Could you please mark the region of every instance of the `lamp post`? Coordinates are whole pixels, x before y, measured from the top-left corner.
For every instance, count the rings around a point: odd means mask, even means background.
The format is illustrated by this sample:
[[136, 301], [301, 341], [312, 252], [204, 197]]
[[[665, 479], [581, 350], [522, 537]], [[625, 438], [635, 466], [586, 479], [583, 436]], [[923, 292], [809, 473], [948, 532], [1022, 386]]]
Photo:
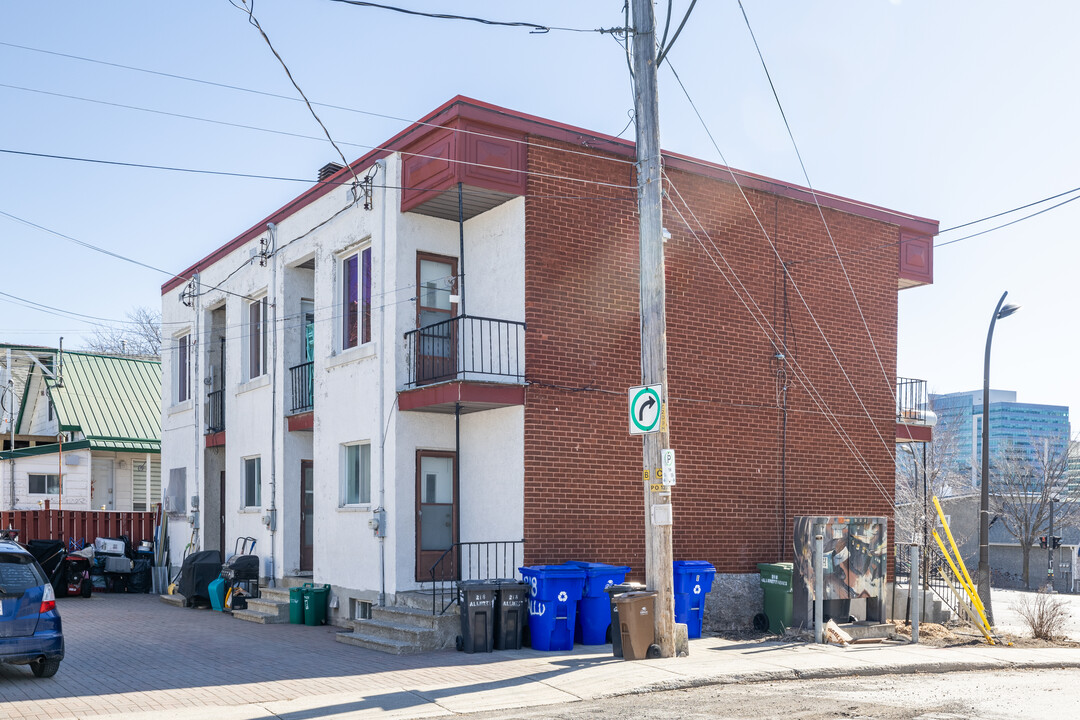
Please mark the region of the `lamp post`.
[[990, 574], [988, 545], [989, 523], [989, 445], [990, 441], [989, 424], [989, 379], [991, 346], [994, 328], [997, 320], [1008, 316], [1019, 310], [1019, 305], [1003, 305], [1007, 294], [1007, 290], [999, 299], [990, 323], [985, 347], [982, 422], [980, 526], [979, 565], [978, 593], [984, 606], [987, 622], [992, 626], [994, 622], [991, 604], [990, 589]]

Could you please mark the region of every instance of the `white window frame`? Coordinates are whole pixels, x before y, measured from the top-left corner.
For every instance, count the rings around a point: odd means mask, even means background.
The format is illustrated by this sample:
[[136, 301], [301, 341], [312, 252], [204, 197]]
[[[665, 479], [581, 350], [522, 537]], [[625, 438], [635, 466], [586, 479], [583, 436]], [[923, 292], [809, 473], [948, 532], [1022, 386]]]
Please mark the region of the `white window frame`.
[[[60, 479], [58, 473], [28, 473], [28, 494], [41, 495], [58, 495], [60, 490]], [[32, 479], [36, 477], [45, 477], [45, 492], [35, 492], [32, 488]], [[50, 492], [50, 477], [55, 481], [55, 490]]]
[[191, 331], [186, 330], [173, 336], [172, 348], [173, 380], [172, 385], [174, 406], [192, 400], [192, 355], [193, 347]]
[[[351, 442], [342, 444], [340, 453], [341, 481], [339, 503], [341, 507], [368, 507], [371, 503], [371, 442]], [[351, 454], [355, 458], [356, 466], [355, 479], [350, 472]], [[350, 496], [350, 484], [355, 481], [356, 488], [355, 496]]]
[[[268, 373], [267, 363], [268, 359], [268, 318], [269, 306], [267, 294], [262, 295], [246, 302], [244, 306], [243, 326], [244, 330], [243, 339], [243, 377], [246, 382], [263, 376]], [[251, 317], [252, 309], [255, 305], [259, 307], [260, 318], [257, 327]], [[256, 355], [258, 359], [258, 367], [254, 367]]]
[[[242, 480], [241, 493], [242, 491], [242, 506], [245, 508], [261, 508], [261, 456], [256, 455], [242, 458], [241, 476]], [[249, 467], [253, 467], [255, 473], [254, 498], [250, 497], [249, 492]]]
[[[365, 326], [364, 319], [365, 311], [363, 294], [364, 280], [364, 253], [369, 255], [368, 272], [368, 283], [373, 287], [373, 268], [371, 264], [372, 246], [369, 239], [338, 254], [338, 271], [339, 279], [337, 297], [338, 314], [341, 319], [337, 331], [337, 347], [339, 351], [347, 351], [370, 343], [373, 336], [370, 318]], [[349, 344], [349, 335], [352, 328], [349, 319], [347, 295], [350, 287], [347, 271], [347, 265], [354, 257], [357, 262], [357, 304], [355, 325], [356, 339], [355, 344]], [[369, 296], [367, 309], [369, 316], [371, 309]]]

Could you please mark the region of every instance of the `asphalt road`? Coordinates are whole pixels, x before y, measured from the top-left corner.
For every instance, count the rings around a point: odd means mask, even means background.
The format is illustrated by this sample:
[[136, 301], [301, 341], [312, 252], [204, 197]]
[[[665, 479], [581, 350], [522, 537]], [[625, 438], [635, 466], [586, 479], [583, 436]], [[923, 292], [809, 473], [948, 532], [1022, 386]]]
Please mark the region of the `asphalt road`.
[[1062, 720], [1075, 717], [1080, 704], [1080, 669], [1062, 670], [1027, 670], [835, 679], [699, 687], [693, 689], [651, 693], [523, 710], [466, 715], [469, 720], [577, 720], [583, 718], [590, 720], [691, 720], [695, 719], [726, 720], [781, 718], [800, 720], [832, 720], [838, 718], [871, 718], [883, 720], [1051, 719]]

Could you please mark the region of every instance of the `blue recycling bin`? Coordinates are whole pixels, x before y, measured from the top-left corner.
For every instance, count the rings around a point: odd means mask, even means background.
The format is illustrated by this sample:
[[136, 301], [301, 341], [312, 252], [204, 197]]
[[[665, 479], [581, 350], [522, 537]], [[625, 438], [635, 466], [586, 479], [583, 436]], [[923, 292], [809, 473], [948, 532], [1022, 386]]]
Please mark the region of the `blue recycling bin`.
[[548, 565], [518, 568], [529, 589], [529, 627], [532, 648], [538, 650], [571, 650], [573, 646], [577, 603], [582, 594], [586, 575], [584, 569], [563, 565]]
[[710, 593], [716, 569], [710, 563], [703, 561], [674, 561], [673, 566], [675, 622], [687, 624], [688, 638], [701, 638], [702, 626], [706, 594]]
[[602, 645], [608, 642], [607, 634], [611, 621], [610, 599], [605, 589], [609, 586], [623, 582], [630, 568], [625, 566], [617, 566], [601, 563], [570, 561], [565, 566], [581, 568], [585, 571], [585, 582], [582, 596], [578, 603], [574, 637], [574, 641], [586, 645]]

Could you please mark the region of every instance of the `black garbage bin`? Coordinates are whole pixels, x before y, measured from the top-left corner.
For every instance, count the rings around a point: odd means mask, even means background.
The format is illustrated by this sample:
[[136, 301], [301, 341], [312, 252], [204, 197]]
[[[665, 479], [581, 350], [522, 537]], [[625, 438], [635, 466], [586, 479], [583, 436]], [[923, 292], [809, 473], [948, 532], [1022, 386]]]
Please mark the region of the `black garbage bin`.
[[523, 647], [523, 629], [527, 622], [528, 584], [511, 579], [497, 580], [497, 590], [495, 618], [495, 649], [501, 650], [518, 649]]
[[458, 598], [461, 620], [461, 632], [459, 648], [467, 653], [492, 652], [494, 645], [494, 631], [495, 597], [498, 586], [496, 582], [485, 580], [466, 580], [458, 582]]
[[618, 612], [618, 606], [615, 600], [615, 596], [626, 592], [641, 591], [645, 589], [645, 584], [633, 582], [626, 582], [605, 587], [605, 590], [608, 594], [610, 605], [611, 623], [609, 631], [613, 657], [623, 657], [621, 634]]

